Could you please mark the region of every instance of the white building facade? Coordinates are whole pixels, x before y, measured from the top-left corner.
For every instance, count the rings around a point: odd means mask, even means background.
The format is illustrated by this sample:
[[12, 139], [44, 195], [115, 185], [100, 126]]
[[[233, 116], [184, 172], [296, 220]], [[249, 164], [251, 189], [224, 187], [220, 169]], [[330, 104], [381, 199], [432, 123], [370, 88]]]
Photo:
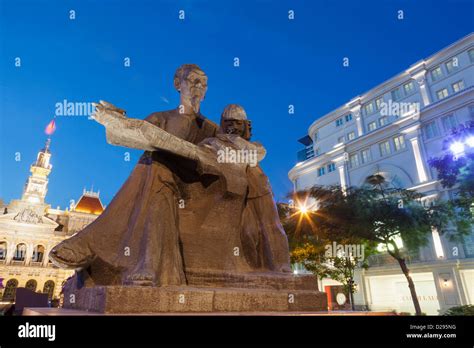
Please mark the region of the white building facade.
[[[443, 141], [451, 132], [452, 128], [474, 119], [474, 34], [470, 34], [435, 54], [414, 64], [404, 71], [317, 120], [309, 128], [307, 136], [299, 141], [306, 145], [305, 153], [313, 153], [307, 150], [312, 144], [314, 155], [298, 163], [289, 171], [289, 177], [296, 191], [318, 185], [362, 186], [370, 175], [379, 174], [394, 186], [417, 190], [425, 195], [427, 201], [439, 198], [446, 199], [453, 193], [443, 188], [437, 179], [436, 171], [428, 165], [428, 159], [443, 155]], [[437, 314], [452, 306], [474, 304], [474, 234], [466, 237], [464, 243], [452, 243], [434, 230], [430, 243], [409, 259], [408, 265], [415, 283], [422, 310], [429, 314]], [[388, 255], [381, 254], [371, 258], [371, 268], [357, 273], [358, 291], [355, 295], [355, 303], [371, 310], [395, 310], [401, 312], [414, 312], [406, 280], [397, 263]], [[320, 284], [323, 290], [339, 284], [327, 278]]]

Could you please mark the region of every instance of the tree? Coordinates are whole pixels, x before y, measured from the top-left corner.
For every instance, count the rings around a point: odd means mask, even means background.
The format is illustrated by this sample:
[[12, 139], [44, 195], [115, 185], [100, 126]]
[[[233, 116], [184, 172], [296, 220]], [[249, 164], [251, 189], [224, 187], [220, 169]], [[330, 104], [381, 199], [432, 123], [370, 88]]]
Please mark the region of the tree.
[[[414, 191], [389, 187], [381, 175], [374, 175], [368, 179], [368, 184], [359, 188], [347, 188], [343, 189], [339, 186], [322, 187], [316, 186], [308, 190], [296, 193], [295, 200], [305, 196], [317, 201], [318, 207], [316, 211], [309, 216], [314, 234], [326, 240], [332, 240], [344, 243], [348, 241], [363, 243], [367, 245], [380, 245], [397, 261], [406, 278], [417, 315], [422, 314], [414, 283], [411, 277], [406, 261], [412, 251], [416, 251], [427, 243], [433, 227], [437, 228], [442, 234], [453, 216], [448, 206], [440, 203], [435, 206], [424, 206], [421, 199], [422, 195]], [[403, 247], [396, 243], [399, 237], [403, 242]]]
[[[353, 295], [356, 290], [356, 285], [354, 281], [354, 272], [357, 267], [362, 267], [367, 268], [368, 266], [366, 262], [368, 254], [363, 250], [362, 256], [355, 253], [334, 250], [333, 246], [330, 241], [325, 241], [319, 240], [316, 242], [306, 243], [293, 249], [290, 254], [292, 263], [301, 263], [306, 269], [314, 274], [322, 280], [324, 278], [330, 278], [339, 282], [343, 285], [344, 290], [349, 293], [350, 301], [352, 310], [355, 310], [354, 298]], [[365, 249], [365, 245], [360, 247]]]
[[[315, 212], [312, 205], [308, 201], [308, 195], [303, 193], [299, 196], [292, 197], [289, 204], [283, 203], [277, 203], [280, 219], [289, 239], [291, 263], [301, 263], [306, 269], [314, 274], [320, 279], [329, 278], [339, 281], [343, 286], [345, 291], [349, 293], [352, 308], [354, 311], [354, 302], [353, 295], [356, 289], [356, 285], [354, 281], [354, 272], [357, 267], [362, 267], [367, 268], [367, 257], [373, 253], [374, 246], [368, 244], [364, 241], [347, 238], [337, 240], [342, 244], [333, 245], [334, 239], [330, 239], [326, 234], [320, 234], [321, 230], [316, 229], [313, 222]], [[341, 247], [342, 250], [337, 249]], [[343, 247], [350, 247], [346, 249]]]

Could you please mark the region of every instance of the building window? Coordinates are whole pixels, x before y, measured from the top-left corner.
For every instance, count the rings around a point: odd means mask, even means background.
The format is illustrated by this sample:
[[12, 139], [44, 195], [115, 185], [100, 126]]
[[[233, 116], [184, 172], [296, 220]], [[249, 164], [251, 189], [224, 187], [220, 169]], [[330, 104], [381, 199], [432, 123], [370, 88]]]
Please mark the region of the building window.
[[371, 131], [374, 131], [377, 127], [376, 122], [372, 122], [368, 124], [369, 133]]
[[346, 122], [350, 122], [352, 119], [352, 114], [349, 114], [345, 116], [345, 120]]
[[316, 131], [313, 135], [313, 142], [317, 142], [318, 140], [318, 131]]
[[7, 246], [6, 242], [0, 242], [0, 260], [4, 260], [6, 259], [7, 251]]
[[393, 138], [394, 142], [395, 151], [399, 151], [405, 148], [405, 143], [404, 136], [402, 135], [398, 136]]
[[318, 167], [317, 174], [318, 172], [318, 177], [325, 175], [325, 167], [320, 167], [319, 169]]
[[439, 100], [441, 100], [447, 97], [448, 96], [448, 92], [447, 88], [442, 88], [444, 89], [438, 90], [436, 93], [438, 101]]
[[354, 140], [355, 138], [355, 132], [353, 131], [349, 133], [348, 132], [347, 137], [348, 141]]
[[371, 158], [371, 156], [370, 149], [365, 149], [361, 151], [361, 160], [363, 164], [370, 162]]
[[441, 78], [442, 76], [442, 72], [441, 67], [438, 66], [438, 67], [432, 70], [431, 73], [432, 80], [435, 81]]
[[451, 132], [453, 128], [457, 128], [457, 124], [454, 115], [451, 114], [451, 115], [446, 116], [441, 119], [443, 127], [443, 129], [447, 132]]
[[435, 121], [432, 121], [424, 126], [423, 129], [424, 135], [426, 140], [433, 138], [439, 135], [439, 132], [437, 127]]
[[16, 279], [10, 279], [6, 284], [3, 294], [3, 298], [2, 299], [3, 301], [7, 301], [9, 302], [14, 300], [17, 287], [18, 287], [18, 280]]
[[55, 283], [51, 280], [47, 280], [49, 281], [45, 282], [43, 289], [43, 293], [44, 293], [48, 294], [48, 298], [51, 299], [52, 299], [54, 293]]
[[25, 260], [26, 252], [26, 245], [22, 243], [16, 246], [15, 252], [13, 258], [14, 261], [23, 261]]
[[384, 117], [379, 118], [379, 123], [381, 127], [387, 124], [388, 124], [388, 119], [385, 115]]
[[336, 127], [338, 127], [342, 125], [343, 124], [343, 120], [344, 119], [341, 118], [337, 119], [335, 123], [336, 123]]
[[345, 138], [343, 137], [345, 136], [342, 136], [338, 137], [338, 143], [337, 141], [338, 144], [343, 143], [344, 143]]
[[35, 290], [36, 292], [37, 284], [36, 280], [32, 279], [31, 279], [26, 282], [25, 288], [34, 292]]
[[364, 105], [363, 109], [366, 116], [367, 115], [372, 114], [374, 111], [374, 107], [372, 102], [369, 103], [365, 105]]
[[38, 245], [34, 248], [33, 252], [32, 261], [35, 262], [42, 262], [43, 260], [45, 249], [42, 245]]
[[380, 97], [376, 99], [375, 102], [375, 107], [377, 111], [381, 109], [382, 101], [383, 103], [383, 99], [384, 98]]
[[468, 52], [469, 58], [472, 64], [473, 62], [474, 64], [474, 47], [472, 50], [471, 48]]
[[446, 68], [446, 69], [449, 74], [456, 70], [458, 67], [458, 59], [455, 57], [449, 61], [445, 64]]
[[409, 95], [413, 93], [414, 91], [414, 85], [413, 81], [411, 81], [403, 85], [403, 90], [404, 88], [405, 95]]
[[464, 83], [462, 80], [457, 82], [456, 82], [452, 84], [453, 91], [456, 93], [464, 89], [465, 88]]
[[390, 142], [388, 140], [379, 144], [380, 154], [381, 156], [385, 156], [390, 154], [391, 152], [390, 146]]
[[350, 155], [350, 166], [351, 168], [355, 168], [355, 167], [359, 166], [359, 158], [357, 153]]
[[335, 171], [335, 163], [331, 163], [327, 165], [328, 174], [329, 173]]
[[402, 94], [400, 88], [397, 88], [391, 91], [392, 100], [395, 101], [396, 101], [402, 98]]

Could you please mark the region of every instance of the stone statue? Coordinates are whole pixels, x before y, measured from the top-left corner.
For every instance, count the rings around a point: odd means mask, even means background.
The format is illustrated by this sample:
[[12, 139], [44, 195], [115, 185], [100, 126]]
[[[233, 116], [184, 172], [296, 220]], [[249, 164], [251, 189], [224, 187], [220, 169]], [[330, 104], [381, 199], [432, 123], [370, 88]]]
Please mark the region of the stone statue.
[[[116, 284], [131, 283], [145, 285], [176, 285], [187, 284], [184, 260], [190, 272], [197, 271], [220, 270], [234, 272], [256, 269], [285, 272], [290, 272], [288, 246], [286, 236], [281, 226], [268, 180], [257, 163], [265, 156], [265, 149], [259, 143], [250, 143], [250, 124], [243, 109], [237, 105], [229, 105], [223, 112], [220, 130], [216, 132], [214, 125], [209, 123], [211, 136], [201, 140], [198, 147], [192, 142], [197, 136], [190, 137], [189, 116], [182, 114], [165, 117], [163, 113], [153, 115], [145, 120], [130, 119], [125, 116], [125, 111], [102, 101], [96, 108], [95, 119], [106, 127], [107, 141], [112, 144], [141, 149], [146, 151], [130, 178], [114, 199], [102, 216], [75, 236], [54, 248], [51, 254], [54, 261], [62, 267], [90, 269], [89, 276], [94, 280], [94, 284]], [[203, 234], [214, 228], [227, 228], [230, 234], [227, 239], [233, 243], [214, 264], [204, 263], [189, 254], [198, 253], [200, 259], [210, 259], [210, 254], [220, 256], [203, 245], [199, 246], [194, 242], [184, 243], [182, 236], [188, 234], [189, 240], [196, 239], [196, 225], [198, 218], [179, 216], [179, 199], [184, 203], [195, 201], [229, 204], [225, 211], [217, 209], [219, 217], [212, 215], [212, 207], [196, 209], [195, 215], [211, 215], [211, 221], [198, 223]], [[198, 87], [195, 91], [187, 85], [188, 80], [198, 80], [197, 85], [206, 86], [201, 70], [192, 71], [180, 82], [183, 105], [193, 112], [199, 111], [199, 101], [205, 96]], [[248, 156], [237, 161], [230, 159], [218, 161], [219, 154], [234, 153]], [[234, 258], [234, 248], [243, 253], [244, 258]], [[136, 176], [142, 167], [149, 170], [137, 180]], [[137, 190], [127, 190], [133, 183], [140, 185]], [[230, 219], [234, 221], [233, 226], [225, 226]], [[180, 133], [184, 127], [187, 133]]]
[[[97, 103], [94, 119], [105, 127], [107, 141], [111, 144], [145, 150], [137, 165], [130, 176], [104, 212], [93, 222], [77, 234], [54, 247], [50, 254], [52, 261], [60, 267], [78, 270], [65, 286], [65, 295], [75, 294], [76, 302], [65, 304], [66, 307], [112, 313], [125, 313], [175, 311], [312, 310], [326, 310], [325, 295], [317, 291], [317, 283], [314, 276], [294, 276], [290, 271], [288, 240], [280, 223], [269, 181], [258, 164], [267, 153], [261, 144], [251, 141], [251, 125], [243, 108], [235, 104], [227, 105], [221, 116], [220, 127], [202, 116], [198, 110], [207, 90], [207, 77], [198, 66], [188, 64], [180, 67], [175, 74], [175, 85], [181, 96], [181, 104], [176, 110], [154, 113], [144, 120], [128, 118], [125, 111], [105, 102]], [[186, 306], [175, 298], [190, 296]]]

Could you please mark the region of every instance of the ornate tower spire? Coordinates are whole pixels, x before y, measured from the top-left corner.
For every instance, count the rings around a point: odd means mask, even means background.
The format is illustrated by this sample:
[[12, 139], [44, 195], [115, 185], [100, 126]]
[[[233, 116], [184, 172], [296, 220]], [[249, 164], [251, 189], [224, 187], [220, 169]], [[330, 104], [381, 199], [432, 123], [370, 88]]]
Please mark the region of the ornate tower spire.
[[50, 163], [51, 154], [50, 150], [51, 138], [48, 138], [43, 149], [38, 152], [37, 158], [35, 162], [31, 165], [30, 170], [31, 174], [28, 179], [23, 192], [22, 200], [26, 200], [32, 203], [43, 203], [47, 192], [48, 179], [48, 175], [50, 174], [52, 167]]

